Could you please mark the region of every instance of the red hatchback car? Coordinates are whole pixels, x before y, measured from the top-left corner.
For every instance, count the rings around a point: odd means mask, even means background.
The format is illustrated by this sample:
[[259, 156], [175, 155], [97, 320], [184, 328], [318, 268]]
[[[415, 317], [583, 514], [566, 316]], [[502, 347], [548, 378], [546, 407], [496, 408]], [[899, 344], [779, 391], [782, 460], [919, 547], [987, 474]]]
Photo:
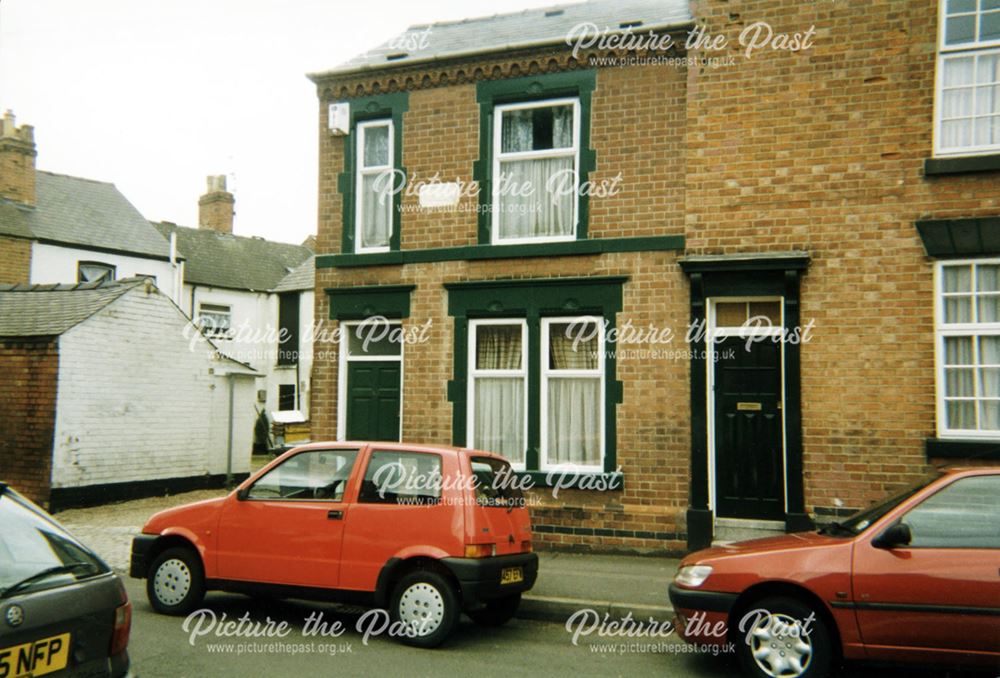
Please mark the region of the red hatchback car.
[[183, 614], [195, 609], [207, 589], [348, 602], [388, 608], [392, 620], [409, 629], [402, 641], [425, 647], [436, 646], [449, 634], [461, 610], [483, 625], [503, 624], [515, 614], [522, 594], [533, 586], [538, 568], [527, 510], [508, 462], [498, 455], [466, 449], [386, 443], [315, 443], [290, 450], [247, 480], [228, 496], [163, 511], [150, 518], [132, 545], [131, 576], [146, 579], [150, 605], [162, 613]]
[[881, 504], [815, 532], [785, 535], [706, 549], [685, 557], [669, 590], [681, 635], [689, 642], [714, 645], [732, 641], [746, 674], [771, 678], [823, 676], [839, 659], [921, 663], [951, 667], [1000, 668], [1000, 468], [950, 470]]

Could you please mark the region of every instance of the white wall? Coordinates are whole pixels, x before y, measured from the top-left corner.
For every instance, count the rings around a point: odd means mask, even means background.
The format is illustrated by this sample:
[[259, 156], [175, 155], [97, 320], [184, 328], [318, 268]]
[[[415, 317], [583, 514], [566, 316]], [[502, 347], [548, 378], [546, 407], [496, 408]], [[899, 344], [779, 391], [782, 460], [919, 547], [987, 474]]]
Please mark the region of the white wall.
[[[228, 378], [216, 374], [233, 366], [232, 362], [215, 358], [210, 346], [198, 332], [184, 331], [190, 324], [178, 308], [152, 286], [149, 292], [141, 284], [59, 338], [59, 374], [52, 478], [54, 488], [222, 473], [226, 471], [226, 438], [228, 427]], [[252, 378], [237, 378], [233, 473], [249, 472], [254, 420]]]
[[[267, 368], [268, 391], [266, 406], [270, 412], [278, 409], [278, 385], [295, 384], [297, 379], [299, 387], [299, 410], [308, 420], [311, 389], [310, 379], [313, 357], [313, 347], [311, 326], [314, 320], [314, 292], [310, 290], [299, 294], [299, 361], [297, 375], [295, 366], [276, 366], [277, 349], [275, 345], [274, 354], [275, 358]], [[279, 316], [279, 302], [278, 295], [274, 294], [271, 303], [271, 323], [278, 328]]]
[[[228, 356], [250, 365], [264, 376], [256, 380], [254, 399], [258, 407], [273, 413], [278, 407], [278, 385], [296, 383], [296, 371], [294, 367], [277, 367], [277, 339], [279, 327], [279, 295], [270, 293], [242, 291], [185, 284], [180, 307], [192, 317], [196, 316], [199, 303], [227, 305], [231, 310], [231, 324], [235, 334], [232, 340], [213, 336], [212, 341]], [[314, 312], [314, 292], [306, 291], [300, 295], [300, 363], [297, 377], [300, 391], [300, 409], [305, 417], [309, 416], [310, 378], [312, 362], [312, 343], [309, 336]], [[256, 401], [256, 390], [265, 392], [265, 402]], [[194, 297], [192, 308], [192, 289]]]
[[178, 275], [182, 265], [173, 266], [166, 261], [108, 253], [62, 246], [33, 242], [32, 247], [30, 283], [35, 284], [45, 284], [60, 283], [74, 284], [78, 282], [78, 262], [84, 261], [105, 263], [116, 267], [116, 278], [121, 279], [141, 275], [152, 275], [156, 277], [156, 284], [167, 297], [179, 301], [176, 296]]

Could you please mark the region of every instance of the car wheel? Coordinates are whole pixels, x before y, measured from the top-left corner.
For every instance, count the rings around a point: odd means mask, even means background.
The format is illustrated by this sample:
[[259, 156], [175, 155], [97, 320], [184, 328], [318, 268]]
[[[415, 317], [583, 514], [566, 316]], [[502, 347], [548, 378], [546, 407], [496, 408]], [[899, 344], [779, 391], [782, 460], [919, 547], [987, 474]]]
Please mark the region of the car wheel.
[[829, 630], [818, 612], [809, 605], [793, 598], [776, 597], [764, 599], [753, 604], [745, 614], [737, 620], [736, 652], [746, 674], [763, 678], [819, 678], [827, 675], [832, 660], [833, 650]]
[[498, 599], [487, 601], [485, 607], [467, 611], [468, 616], [476, 623], [483, 626], [493, 627], [500, 626], [506, 623], [515, 615], [521, 600], [521, 594], [519, 593]]
[[199, 556], [189, 548], [177, 547], [165, 550], [154, 559], [147, 574], [147, 596], [151, 605], [157, 612], [173, 615], [182, 615], [191, 612], [202, 600], [205, 590], [203, 567]]
[[396, 586], [393, 592], [390, 610], [392, 621], [401, 623], [403, 631], [399, 639], [407, 644], [419, 647], [431, 648], [440, 645], [453, 629], [458, 617], [458, 597], [451, 583], [438, 573], [427, 570], [417, 570], [403, 577]]

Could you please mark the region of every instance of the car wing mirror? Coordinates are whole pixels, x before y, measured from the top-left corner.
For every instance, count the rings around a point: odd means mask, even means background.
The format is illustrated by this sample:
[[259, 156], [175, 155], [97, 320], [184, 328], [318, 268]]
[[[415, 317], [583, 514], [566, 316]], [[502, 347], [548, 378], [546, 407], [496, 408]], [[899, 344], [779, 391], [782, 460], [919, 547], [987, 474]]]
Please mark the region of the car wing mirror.
[[242, 501], [246, 500], [249, 494], [249, 487], [242, 487], [237, 490], [236, 495], [237, 500]]
[[912, 540], [912, 533], [909, 526], [906, 523], [900, 522], [891, 526], [884, 531], [872, 541], [872, 545], [877, 548], [884, 549], [891, 549], [904, 546], [908, 546]]

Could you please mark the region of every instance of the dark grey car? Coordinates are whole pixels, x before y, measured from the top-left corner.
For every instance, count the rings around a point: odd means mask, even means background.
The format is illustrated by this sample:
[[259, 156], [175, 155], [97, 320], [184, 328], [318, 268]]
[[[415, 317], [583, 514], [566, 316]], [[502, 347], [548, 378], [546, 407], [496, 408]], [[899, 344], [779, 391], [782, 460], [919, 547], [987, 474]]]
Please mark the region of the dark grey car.
[[132, 676], [127, 649], [131, 620], [131, 607], [121, 580], [101, 559], [70, 535], [47, 513], [0, 482], [0, 678], [19, 678], [23, 676]]

